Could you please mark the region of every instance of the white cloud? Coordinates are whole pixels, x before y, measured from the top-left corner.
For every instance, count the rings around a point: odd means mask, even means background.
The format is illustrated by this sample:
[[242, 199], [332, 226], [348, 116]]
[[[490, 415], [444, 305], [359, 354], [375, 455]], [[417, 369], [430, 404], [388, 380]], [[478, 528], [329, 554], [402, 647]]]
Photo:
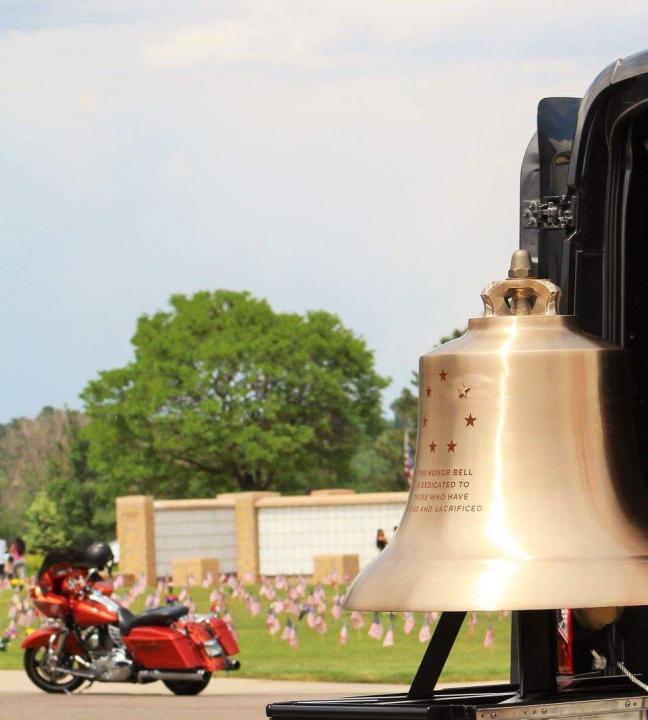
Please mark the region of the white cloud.
[[522, 154], [534, 128], [536, 102], [545, 95], [579, 94], [609, 60], [640, 48], [648, 10], [636, 3], [545, 3], [541, 15], [531, 3], [347, 0], [205, 4], [164, 3], [158, 14], [147, 2], [120, 3], [112, 17], [103, 3], [76, 3], [76, 15], [56, 4], [44, 28], [33, 18], [0, 36], [0, 153], [1, 225], [5, 250], [0, 272], [0, 301], [19, 309], [3, 320], [3, 376], [11, 378], [4, 416], [36, 411], [41, 404], [69, 402], [96, 371], [125, 361], [136, 315], [159, 308], [171, 293], [207, 287], [249, 288], [282, 309], [297, 310], [322, 306], [337, 312], [376, 349], [379, 368], [395, 378], [395, 392], [407, 382], [418, 355], [479, 308], [479, 289], [502, 274], [517, 239], [518, 172]]
[[[518, 0], [462, 0], [458, 2], [439, 0], [349, 0], [296, 0], [292, 3], [256, 1], [236, 4], [234, 9], [193, 24], [163, 28], [144, 44], [140, 59], [152, 67], [180, 68], [240, 64], [275, 64], [289, 66], [302, 71], [320, 67], [364, 67], [368, 64], [384, 62], [386, 52], [421, 49], [429, 53], [450, 51], [443, 65], [447, 68], [458, 60], [452, 48], [460, 48], [465, 59], [476, 60], [471, 50], [486, 50], [489, 55], [507, 55], [507, 49], [532, 58], [549, 56], [557, 44], [563, 45], [563, 53], [569, 55], [589, 35], [608, 26], [621, 28], [638, 19], [645, 19], [645, 9], [638, 3], [626, 0], [612, 6], [601, 0], [577, 0], [567, 4], [557, 0], [544, 3], [541, 15], [531, 3]], [[579, 37], [574, 33], [578, 28], [584, 33]]]

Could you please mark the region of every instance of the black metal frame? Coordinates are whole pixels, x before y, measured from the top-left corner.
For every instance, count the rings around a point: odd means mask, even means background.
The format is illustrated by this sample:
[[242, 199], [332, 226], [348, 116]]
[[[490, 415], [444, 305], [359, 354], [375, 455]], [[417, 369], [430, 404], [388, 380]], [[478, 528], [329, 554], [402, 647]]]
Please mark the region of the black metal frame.
[[[514, 611], [512, 618], [511, 651], [511, 688], [517, 688], [517, 695], [521, 700], [551, 695], [556, 692], [557, 665], [556, 658], [556, 611], [552, 610], [529, 611]], [[441, 616], [408, 693], [409, 698], [428, 698], [435, 694], [435, 688], [466, 616], [466, 612], [445, 612]]]
[[439, 720], [480, 720], [485, 717], [483, 708], [489, 708], [489, 712], [500, 706], [538, 707], [558, 702], [633, 696], [641, 692], [626, 678], [618, 675], [606, 677], [597, 674], [569, 679], [557, 688], [557, 619], [555, 610], [525, 610], [512, 613], [511, 658], [511, 680], [505, 684], [436, 689], [437, 683], [466, 616], [466, 612], [446, 612], [441, 615], [408, 693], [341, 698], [332, 700], [305, 700], [274, 703], [268, 706], [267, 713], [272, 720], [408, 720], [417, 718]]
[[519, 698], [524, 699], [532, 697], [551, 695], [556, 692], [557, 665], [557, 623], [555, 610], [527, 610], [514, 612], [512, 619], [512, 648], [511, 653], [512, 677], [517, 680]]
[[433, 635], [429, 643], [408, 693], [409, 698], [429, 697], [434, 691], [437, 683], [466, 616], [467, 612], [444, 612], [439, 619]]

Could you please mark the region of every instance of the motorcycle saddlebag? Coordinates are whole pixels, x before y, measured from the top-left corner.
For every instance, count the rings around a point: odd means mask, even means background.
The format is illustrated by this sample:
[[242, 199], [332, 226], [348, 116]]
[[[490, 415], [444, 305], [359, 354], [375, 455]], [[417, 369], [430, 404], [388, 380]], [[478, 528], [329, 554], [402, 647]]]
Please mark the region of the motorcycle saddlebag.
[[225, 621], [219, 618], [211, 617], [209, 621], [211, 628], [222, 647], [226, 655], [230, 656], [239, 653], [239, 647], [235, 638]]
[[153, 626], [135, 627], [123, 640], [136, 663], [146, 668], [155, 669], [188, 669], [205, 666], [205, 658], [201, 647], [175, 628]]

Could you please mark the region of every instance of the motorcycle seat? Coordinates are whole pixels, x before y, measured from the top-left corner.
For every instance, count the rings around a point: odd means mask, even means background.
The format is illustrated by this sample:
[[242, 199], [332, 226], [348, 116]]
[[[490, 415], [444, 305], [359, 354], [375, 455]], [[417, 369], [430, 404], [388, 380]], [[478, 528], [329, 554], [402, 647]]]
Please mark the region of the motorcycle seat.
[[126, 636], [133, 628], [143, 626], [167, 626], [172, 624], [173, 622], [189, 613], [189, 608], [183, 605], [177, 604], [147, 610], [141, 613], [136, 615], [125, 608], [120, 608], [118, 615], [119, 619], [119, 625], [122, 635]]

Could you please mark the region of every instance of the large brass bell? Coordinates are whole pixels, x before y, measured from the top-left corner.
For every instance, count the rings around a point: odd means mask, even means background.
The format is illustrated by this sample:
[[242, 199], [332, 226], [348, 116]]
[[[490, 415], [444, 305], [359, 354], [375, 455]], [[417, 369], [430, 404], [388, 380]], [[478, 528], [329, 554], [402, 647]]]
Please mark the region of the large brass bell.
[[529, 253], [516, 251], [507, 280], [489, 284], [482, 293], [486, 316], [469, 321], [467, 333], [421, 357], [419, 372], [419, 426], [414, 479], [403, 519], [392, 541], [357, 577], [344, 600], [346, 608], [369, 611], [470, 610], [581, 608], [648, 604], [648, 495], [637, 464], [633, 438], [629, 374], [625, 350], [581, 332], [575, 317], [556, 315], [560, 289], [548, 281], [532, 277]]

